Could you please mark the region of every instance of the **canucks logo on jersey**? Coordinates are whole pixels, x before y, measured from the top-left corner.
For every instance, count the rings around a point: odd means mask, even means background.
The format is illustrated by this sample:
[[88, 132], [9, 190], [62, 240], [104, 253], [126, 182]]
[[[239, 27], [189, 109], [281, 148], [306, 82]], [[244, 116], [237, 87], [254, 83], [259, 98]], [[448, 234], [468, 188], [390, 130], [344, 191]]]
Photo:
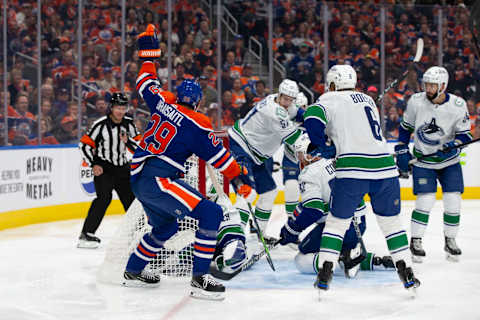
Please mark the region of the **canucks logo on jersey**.
[[429, 123], [425, 122], [424, 124], [419, 127], [416, 133], [417, 136], [420, 141], [425, 144], [435, 146], [440, 144], [440, 139], [445, 135], [445, 131], [440, 127], [436, 124], [436, 120], [437, 119], [433, 118], [432, 119]]

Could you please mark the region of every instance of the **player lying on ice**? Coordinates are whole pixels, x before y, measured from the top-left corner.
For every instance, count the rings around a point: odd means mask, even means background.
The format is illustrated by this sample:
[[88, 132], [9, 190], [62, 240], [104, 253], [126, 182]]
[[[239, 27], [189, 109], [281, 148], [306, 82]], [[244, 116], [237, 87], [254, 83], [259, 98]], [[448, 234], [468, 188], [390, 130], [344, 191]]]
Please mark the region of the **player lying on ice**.
[[[280, 237], [280, 244], [284, 245], [298, 242], [299, 235], [313, 224], [317, 224], [303, 239], [298, 246], [299, 253], [295, 256], [295, 263], [299, 272], [317, 274], [319, 270], [318, 257], [322, 235], [329, 209], [328, 203], [331, 193], [330, 184], [335, 175], [335, 162], [331, 159], [325, 159], [318, 156], [312, 157], [305, 151], [311, 142], [305, 133], [298, 141], [296, 145], [300, 150], [296, 154], [303, 167], [298, 179], [302, 201], [297, 207], [293, 215], [288, 220], [281, 230]], [[362, 252], [360, 244], [352, 222], [345, 235], [339, 259], [339, 263], [343, 268], [346, 276], [350, 278], [355, 277], [359, 269], [364, 270], [371, 270], [381, 268], [395, 270], [391, 256], [379, 257], [372, 253]], [[365, 214], [366, 210], [365, 204], [362, 200], [355, 213], [361, 235], [365, 232], [366, 228]]]
[[[198, 220], [198, 229], [195, 234], [193, 249], [193, 265], [190, 296], [212, 300], [222, 300], [225, 296], [225, 287], [216, 281], [207, 273], [217, 245], [217, 237], [222, 221], [227, 219], [219, 205], [204, 198], [202, 194], [180, 179], [185, 171], [184, 163], [193, 153], [217, 169], [230, 180], [242, 187], [245, 183], [246, 168], [237, 163], [215, 135], [210, 121], [206, 116], [195, 111], [202, 96], [201, 86], [190, 80], [184, 80], [177, 89], [177, 98], [173, 93], [162, 90], [156, 75], [156, 68], [153, 61], [161, 55], [154, 25], [149, 24], [145, 32], [138, 36], [139, 56], [144, 62], [139, 72], [136, 89], [149, 107], [151, 114], [151, 119], [133, 157], [131, 167], [131, 184], [133, 192], [142, 205], [148, 217], [148, 222], [152, 227], [152, 231], [144, 235], [129, 258], [124, 275], [124, 286], [157, 286], [161, 278], [144, 270], [147, 264], [154, 259], [166, 241], [178, 231], [178, 221], [188, 215]], [[239, 261], [246, 254], [241, 241], [237, 241]], [[250, 188], [245, 185], [243, 189]]]

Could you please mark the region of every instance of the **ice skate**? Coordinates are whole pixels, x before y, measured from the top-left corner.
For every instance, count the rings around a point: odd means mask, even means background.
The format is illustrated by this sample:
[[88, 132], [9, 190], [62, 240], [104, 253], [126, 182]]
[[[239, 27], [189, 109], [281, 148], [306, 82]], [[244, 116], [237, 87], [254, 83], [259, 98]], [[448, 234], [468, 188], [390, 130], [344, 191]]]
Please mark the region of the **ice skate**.
[[93, 234], [91, 233], [84, 233], [82, 232], [79, 238], [78, 245], [77, 243], [77, 248], [85, 248], [94, 249], [99, 247], [101, 240]]
[[420, 286], [420, 281], [414, 276], [413, 271], [411, 267], [406, 267], [405, 261], [403, 260], [398, 260], [395, 265], [397, 270], [397, 272], [405, 288], [410, 292], [413, 297], [416, 296], [416, 288]]
[[425, 258], [426, 254], [423, 248], [422, 242], [422, 238], [416, 238], [412, 237], [410, 240], [410, 248], [412, 255], [412, 261], [416, 263], [422, 263], [424, 258]]
[[454, 238], [445, 237], [445, 244], [444, 249], [446, 253], [446, 259], [453, 262], [458, 262], [459, 258], [462, 253], [461, 249], [458, 247]]
[[198, 276], [192, 276], [191, 285], [191, 289], [190, 296], [193, 298], [209, 300], [225, 300], [225, 288], [222, 284], [218, 282], [209, 274], [205, 274]]
[[139, 273], [135, 273], [126, 271], [124, 273], [124, 279], [121, 285], [128, 287], [158, 287], [160, 284], [160, 277], [149, 272], [143, 271]]
[[320, 300], [325, 291], [329, 290], [329, 285], [332, 279], [333, 273], [333, 263], [330, 261], [325, 261], [319, 271], [317, 275], [316, 281], [314, 283], [314, 287], [318, 289], [319, 293]]

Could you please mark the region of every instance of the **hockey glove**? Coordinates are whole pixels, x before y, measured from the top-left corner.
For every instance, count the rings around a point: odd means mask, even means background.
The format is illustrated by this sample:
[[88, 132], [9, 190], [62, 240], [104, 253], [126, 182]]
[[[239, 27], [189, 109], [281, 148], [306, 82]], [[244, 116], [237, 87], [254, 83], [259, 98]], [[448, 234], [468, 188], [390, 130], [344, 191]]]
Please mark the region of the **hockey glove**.
[[335, 158], [336, 154], [336, 148], [333, 142], [332, 141], [330, 145], [318, 146], [312, 151], [308, 153], [313, 157], [317, 157], [319, 156], [326, 159], [330, 159]]
[[396, 156], [396, 163], [399, 170], [400, 178], [408, 178], [410, 169], [409, 161], [412, 160], [412, 156], [410, 152], [407, 144], [399, 144], [394, 147], [394, 148]]
[[282, 228], [280, 234], [280, 238], [279, 243], [282, 245], [286, 245], [290, 243], [296, 243], [298, 242], [298, 238], [302, 230], [301, 229], [295, 222], [293, 218], [289, 218], [285, 225]]
[[458, 151], [456, 147], [458, 146], [457, 142], [455, 140], [447, 143], [443, 144], [442, 149], [437, 152], [436, 155], [439, 158], [443, 160], [445, 160], [456, 155]]
[[137, 39], [138, 49], [138, 55], [141, 60], [145, 60], [152, 61], [161, 57], [161, 51], [159, 48], [159, 42], [156, 33], [155, 27], [153, 24], [149, 24], [146, 29], [146, 31], [140, 34]]

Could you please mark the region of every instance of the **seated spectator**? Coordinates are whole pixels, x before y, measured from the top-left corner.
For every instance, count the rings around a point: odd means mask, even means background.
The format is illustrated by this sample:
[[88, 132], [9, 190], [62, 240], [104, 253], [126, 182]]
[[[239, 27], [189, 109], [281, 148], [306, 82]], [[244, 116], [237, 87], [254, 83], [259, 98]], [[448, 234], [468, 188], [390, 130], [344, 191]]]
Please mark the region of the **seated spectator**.
[[207, 39], [211, 38], [211, 35], [208, 22], [207, 20], [204, 20], [200, 22], [199, 29], [196, 34], [195, 37], [194, 42], [194, 46], [195, 48], [199, 48], [204, 47], [204, 40]]
[[378, 90], [376, 86], [372, 85], [367, 88], [367, 92], [366, 92], [375, 102], [378, 97]]
[[77, 132], [78, 133], [77, 119], [70, 116], [65, 116], [60, 122], [60, 126], [53, 130], [53, 134], [60, 144], [71, 144], [78, 142]]
[[210, 39], [206, 38], [204, 39], [203, 39], [201, 47], [198, 49], [196, 49], [196, 54], [195, 58], [196, 62], [199, 67], [203, 67], [207, 65], [215, 66], [216, 62], [215, 60], [214, 62], [214, 53], [212, 49], [211, 48], [211, 44]]
[[240, 78], [242, 86], [243, 91], [244, 90], [248, 87], [249, 87], [252, 93], [255, 94], [255, 89], [256, 91], [255, 84], [261, 79], [257, 76], [253, 75], [253, 71], [251, 65], [247, 64], [243, 67], [242, 75]]
[[293, 44], [292, 39], [293, 37], [291, 33], [286, 33], [284, 37], [284, 42], [283, 44], [279, 46], [277, 53], [275, 55], [277, 59], [281, 63], [284, 65], [288, 65], [289, 63], [298, 52], [298, 47]]
[[120, 83], [113, 76], [112, 68], [108, 66], [101, 69], [103, 69], [103, 79], [98, 82], [100, 88], [106, 91], [110, 91], [112, 89], [119, 90], [120, 86]]
[[299, 74], [301, 70], [299, 66], [302, 65], [305, 72], [312, 70], [315, 63], [314, 58], [309, 54], [310, 48], [307, 42], [302, 42], [300, 46], [299, 51], [290, 62], [288, 66], [288, 73], [291, 77], [297, 81], [302, 81]]
[[235, 108], [239, 108], [246, 102], [246, 98], [244, 90], [242, 90], [242, 84], [240, 79], [235, 79], [233, 82], [233, 86], [231, 94], [232, 96], [232, 104]]
[[255, 88], [253, 100], [254, 103], [262, 100], [268, 95], [265, 84], [263, 80], [260, 80], [255, 83]]
[[208, 107], [206, 111], [206, 115], [208, 116], [211, 121], [213, 128], [219, 130], [222, 126], [222, 122], [221, 113], [222, 115], [221, 109], [220, 111], [217, 103], [211, 103]]
[[195, 78], [198, 78], [200, 74], [200, 70], [195, 63], [192, 52], [191, 51], [187, 51], [184, 58], [183, 65], [185, 69], [185, 73], [191, 75]]
[[223, 93], [222, 100], [222, 122], [223, 126], [229, 126], [227, 127], [233, 126], [235, 122], [238, 118], [238, 111], [236, 107], [232, 104], [232, 96], [231, 92], [227, 90]]
[[235, 59], [235, 53], [232, 51], [227, 51], [224, 64], [223, 67], [229, 70], [231, 79], [240, 78], [241, 74], [242, 74], [243, 70], [242, 66], [236, 64]]
[[470, 121], [471, 127], [471, 132], [473, 133], [475, 130], [475, 126], [477, 118], [478, 118], [477, 111], [475, 104], [475, 100], [471, 98], [466, 101], [469, 114]]
[[233, 80], [230, 75], [230, 68], [226, 66], [225, 65], [222, 69], [221, 77], [222, 91], [224, 92], [228, 90], [229, 91], [232, 89], [233, 85]]
[[237, 34], [234, 38], [234, 43], [233, 47], [229, 48], [228, 51], [230, 51], [234, 53], [234, 63], [238, 65], [243, 65], [245, 53], [246, 53], [246, 49], [244, 45], [243, 35]]
[[[43, 145], [47, 144], [48, 145], [52, 145], [59, 144], [58, 140], [52, 135], [51, 130], [51, 125], [50, 125], [48, 120], [44, 118], [43, 117], [40, 121], [40, 127], [42, 139], [41, 140], [41, 144]], [[38, 134], [38, 130], [34, 130], [31, 134], [28, 140], [28, 145], [38, 145], [39, 143]]]
[[53, 113], [57, 115], [59, 114], [63, 114], [67, 111], [69, 95], [68, 90], [65, 88], [61, 88], [57, 90], [57, 95], [56, 99], [53, 104], [52, 109], [53, 109]]
[[74, 58], [72, 49], [62, 53], [62, 57], [60, 61], [55, 65], [52, 71], [53, 78], [54, 78], [56, 83], [60, 86], [66, 88], [71, 86], [72, 79], [77, 77], [78, 71], [77, 67], [74, 64]]
[[208, 76], [202, 74], [199, 78], [199, 83], [203, 93], [202, 103], [203, 103], [205, 107], [210, 106], [212, 103], [217, 102], [217, 92], [215, 89], [208, 85]]
[[31, 92], [30, 82], [22, 77], [22, 71], [19, 69], [13, 69], [11, 72], [11, 83], [8, 87], [8, 91], [10, 92], [10, 104], [14, 105], [17, 100], [17, 96], [19, 92], [27, 92], [27, 93]]

